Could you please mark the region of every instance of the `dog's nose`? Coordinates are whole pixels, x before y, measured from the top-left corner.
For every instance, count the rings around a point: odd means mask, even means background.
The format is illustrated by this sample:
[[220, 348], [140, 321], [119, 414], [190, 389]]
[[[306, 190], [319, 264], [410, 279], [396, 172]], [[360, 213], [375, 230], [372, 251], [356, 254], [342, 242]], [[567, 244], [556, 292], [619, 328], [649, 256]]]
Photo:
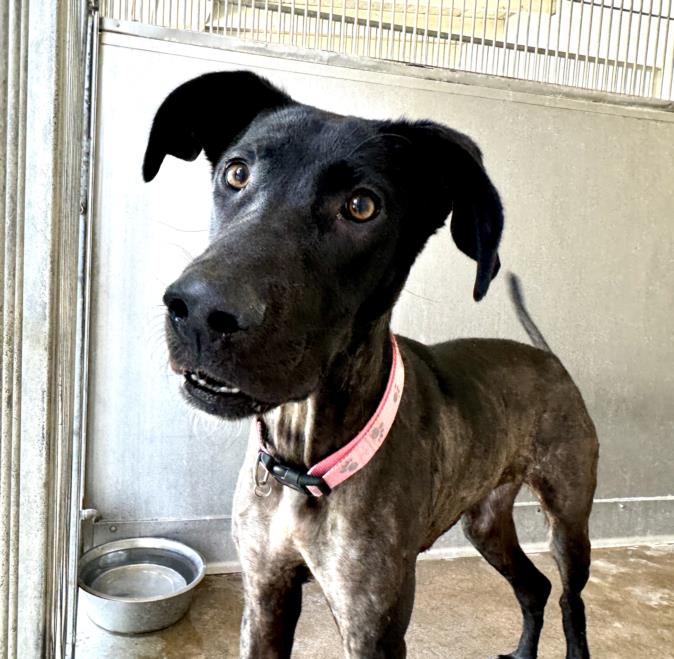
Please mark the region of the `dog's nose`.
[[250, 312], [250, 305], [237, 305], [235, 301], [228, 300], [203, 278], [192, 274], [188, 274], [181, 277], [167, 288], [163, 300], [175, 329], [187, 335], [199, 335], [203, 338], [215, 335], [230, 335], [250, 328], [258, 320]]

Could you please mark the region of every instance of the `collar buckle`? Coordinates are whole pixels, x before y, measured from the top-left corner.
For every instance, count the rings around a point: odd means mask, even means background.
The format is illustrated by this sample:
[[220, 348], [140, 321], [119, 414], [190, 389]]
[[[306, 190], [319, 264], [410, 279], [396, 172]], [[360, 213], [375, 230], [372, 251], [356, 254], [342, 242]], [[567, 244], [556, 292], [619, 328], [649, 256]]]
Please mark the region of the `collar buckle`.
[[269, 454], [260, 449], [257, 462], [261, 463], [265, 470], [281, 484], [304, 494], [308, 496], [316, 498], [317, 495], [312, 492], [309, 488], [316, 488], [325, 496], [330, 495], [331, 489], [322, 478], [310, 475], [297, 469], [282, 464]]

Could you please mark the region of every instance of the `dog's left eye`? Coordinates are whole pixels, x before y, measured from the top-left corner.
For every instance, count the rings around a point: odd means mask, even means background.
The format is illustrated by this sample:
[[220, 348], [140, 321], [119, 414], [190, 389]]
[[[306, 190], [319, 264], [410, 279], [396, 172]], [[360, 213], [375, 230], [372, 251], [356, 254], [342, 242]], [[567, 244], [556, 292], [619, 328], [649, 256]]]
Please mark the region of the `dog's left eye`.
[[356, 193], [350, 197], [345, 206], [345, 213], [348, 218], [358, 222], [364, 222], [375, 218], [379, 211], [379, 204], [377, 199], [373, 194], [364, 191]]
[[244, 162], [236, 161], [228, 165], [225, 171], [225, 179], [228, 186], [238, 190], [243, 189], [248, 183], [250, 179], [250, 171], [248, 167]]

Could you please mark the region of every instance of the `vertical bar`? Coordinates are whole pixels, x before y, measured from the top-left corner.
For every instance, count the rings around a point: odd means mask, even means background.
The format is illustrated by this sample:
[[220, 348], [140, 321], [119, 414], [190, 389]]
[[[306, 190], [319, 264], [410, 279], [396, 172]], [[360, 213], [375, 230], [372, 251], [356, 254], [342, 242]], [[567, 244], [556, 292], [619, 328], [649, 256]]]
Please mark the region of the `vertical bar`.
[[462, 55], [464, 38], [465, 22], [466, 0], [462, 0], [462, 9], [460, 30], [459, 37], [459, 50], [458, 63], [455, 58], [455, 65], [457, 68], [461, 68]]
[[529, 63], [531, 58], [532, 54], [529, 50], [529, 43], [531, 20], [531, 15], [533, 8], [533, 0], [529, 0], [528, 14], [527, 18], [525, 40], [524, 62], [523, 73], [523, 78], [528, 80]]
[[620, 0], [620, 7], [618, 17], [619, 17], [615, 48], [615, 64], [612, 71], [610, 85], [606, 90], [613, 92], [616, 84], [619, 71], [618, 63], [620, 59], [621, 36], [623, 20], [625, 17], [623, 10], [625, 0]]
[[398, 61], [405, 61], [406, 40], [407, 36], [407, 16], [408, 0], [402, 0], [404, 4], [402, 26], [401, 39], [399, 43], [398, 54]]
[[630, 0], [630, 7], [628, 15], [627, 35], [625, 39], [626, 51], [625, 60], [624, 75], [622, 83], [622, 91], [619, 93], [626, 93], [629, 68], [630, 50], [631, 41], [632, 21], [634, 9], [634, 4], [637, 0]]
[[370, 45], [371, 28], [370, 21], [372, 4], [372, 0], [367, 0], [367, 8], [366, 23], [364, 33], [365, 31], [365, 39], [364, 50], [365, 56], [369, 57]]
[[309, 31], [308, 22], [308, 6], [309, 0], [304, 0], [304, 10], [302, 19], [301, 42], [302, 47], [305, 48], [307, 43], [307, 36]]
[[558, 20], [556, 44], [554, 60], [555, 69], [553, 81], [559, 84], [560, 78], [560, 70], [562, 67], [562, 59], [560, 56], [561, 32], [562, 18], [562, 7], [561, 0], [559, 0], [560, 15]]
[[594, 59], [594, 70], [591, 81], [588, 77], [588, 84], [591, 89], [597, 89], [599, 73], [599, 63], [601, 52], [601, 46], [603, 34], [603, 19], [605, 7], [604, 0], [600, 0], [600, 11], [598, 29], [598, 36], [596, 52]]
[[515, 46], [515, 50], [513, 56], [513, 65], [514, 67], [513, 74], [515, 78], [519, 78], [520, 47], [520, 32], [522, 9], [522, 0], [518, 0], [518, 12], [516, 28]]
[[[545, 63], [545, 55], [541, 56], [537, 55], [540, 42], [540, 33], [542, 20], [543, 0], [538, 0], [539, 4], [538, 9], [538, 18], [536, 30], [536, 37], [535, 41], [536, 49], [534, 56], [535, 60], [535, 65], [533, 79], [538, 80], [542, 77], [542, 70]], [[546, 53], [548, 52], [549, 42], [549, 33], [546, 40], [545, 49]], [[540, 66], [538, 65], [540, 60]], [[540, 67], [540, 73], [538, 72]]]
[[[489, 0], [485, 0], [483, 20], [483, 28], [481, 40], [481, 49], [479, 71], [485, 74], [485, 56], [489, 53], [485, 44], [486, 40], [487, 21], [489, 10]], [[477, 62], [476, 67], [477, 69]]]
[[611, 51], [610, 51], [613, 32], [613, 17], [615, 13], [615, 0], [611, 0], [611, 5], [609, 17], [606, 53], [606, 63], [604, 68], [604, 72], [600, 89], [605, 90], [607, 89], [609, 70], [609, 63], [611, 56]]
[[314, 41], [315, 39], [314, 48], [317, 49], [321, 49], [321, 40], [322, 42], [321, 33], [321, 0], [317, 0], [316, 12], [316, 16], [315, 21], [316, 22], [314, 34], [315, 34]]
[[289, 38], [291, 46], [295, 46], [295, 21], [296, 15], [295, 0], [291, 0], [290, 19], [290, 31]]
[[0, 444], [0, 656], [16, 658], [19, 608], [18, 593], [19, 567], [19, 499], [20, 495], [21, 399], [22, 287], [22, 266], [24, 226], [25, 113], [26, 108], [27, 14], [27, 2], [8, 2], [0, 6], [0, 141], [4, 167], [0, 174], [0, 290], [2, 295], [0, 307]]
[[[496, 63], [496, 68], [495, 72], [499, 75], [504, 75], [505, 68], [508, 51], [507, 44], [508, 46], [508, 31], [510, 11], [510, 6], [511, 0], [507, 0], [504, 22], [503, 43], [503, 48], [497, 52]], [[503, 54], [503, 69], [499, 74], [499, 65], [501, 62], [501, 54]]]
[[569, 31], [567, 42], [567, 46], [564, 59], [563, 75], [563, 79], [562, 84], [568, 85], [568, 75], [570, 72], [569, 55], [571, 51], [571, 37], [573, 30], [573, 20], [574, 4], [573, 0], [571, 0], [570, 4]]
[[387, 47], [387, 59], [392, 60], [393, 58], [393, 52], [395, 44], [395, 30], [396, 0], [392, 0], [391, 5], [391, 12], [390, 25], [388, 34]]
[[[663, 62], [661, 79], [659, 97], [664, 99], [664, 84], [668, 66], [671, 66], [671, 70], [670, 74], [674, 76], [674, 65], [671, 61], [674, 56], [674, 49], [672, 49], [672, 53], [669, 55], [669, 37], [670, 25], [672, 22], [672, 3], [674, 0], [669, 0], [668, 4], [668, 8], [663, 48]], [[671, 97], [672, 83], [670, 79], [670, 95]]]
[[[583, 37], [583, 24], [585, 16], [586, 5], [582, 4], [582, 0], [579, 9], [580, 9], [580, 20], [578, 32], [578, 43], [575, 55], [575, 57], [572, 62], [573, 68], [573, 75], [570, 79], [569, 84], [576, 87], [580, 86], [579, 81], [581, 64], [584, 64], [586, 60], [582, 60], [581, 46]], [[571, 66], [569, 68], [569, 73], [571, 77]]]
[[650, 40], [650, 36], [652, 28], [654, 10], [653, 5], [655, 0], [650, 0], [650, 9], [646, 24], [646, 40], [644, 46], [644, 64], [642, 68], [642, 72], [641, 83], [639, 87], [638, 94], [640, 96], [644, 96], [645, 90], [645, 86], [646, 72], [648, 68], [648, 60]]
[[[546, 45], [541, 74], [541, 80], [548, 83], [548, 79], [550, 64], [552, 57], [551, 39], [552, 31], [552, 13], [551, 8], [549, 8], [548, 15], [548, 21]], [[559, 18], [561, 19], [561, 8], [560, 10]], [[558, 0], [560, 7], [561, 5], [561, 0]]]
[[446, 43], [445, 54], [446, 52], [446, 67], [451, 69], [451, 59], [453, 43], [453, 24], [455, 5], [455, 0], [451, 0], [449, 14], [448, 37]]
[[[493, 41], [490, 56], [491, 59], [486, 62], [488, 73], [492, 75], [498, 75], [498, 60], [501, 48], [497, 45], [500, 20], [500, 0], [494, 0], [495, 4], [494, 19]], [[502, 43], [505, 44], [505, 31], [506, 21], [504, 16], [503, 26], [504, 30], [503, 34]]]
[[[260, 8], [258, 5], [259, 0], [250, 0], [250, 4], [246, 3], [245, 10], [244, 33], [249, 35], [250, 40], [259, 40], [261, 15]], [[248, 30], [248, 21], [249, 11], [250, 13], [250, 30]]]
[[586, 45], [586, 56], [582, 64], [582, 74], [579, 73], [578, 87], [586, 88], [586, 81], [588, 73], [588, 69], [590, 62], [590, 51], [592, 43], [592, 30], [595, 4], [595, 0], [592, 0], [588, 6], [590, 15], [589, 17], [588, 34]]
[[494, 0], [495, 4], [494, 21], [494, 27], [492, 41], [492, 45], [490, 53], [491, 57], [491, 64], [489, 64], [489, 55], [487, 56], [486, 65], [486, 72], [493, 75], [496, 75], [496, 69], [495, 64], [498, 53], [498, 49], [496, 44], [498, 31], [499, 17], [499, 6], [500, 0]]
[[[0, 358], [0, 528], [0, 628], [0, 653], [4, 658], [62, 657], [65, 651], [69, 593], [65, 592], [72, 562], [66, 531], [71, 518], [68, 495], [71, 490], [72, 402], [73, 387], [72, 368], [73, 294], [75, 290], [79, 219], [78, 215], [82, 84], [85, 3], [5, 3], [0, 5], [0, 106], [0, 135], [5, 166], [0, 175], [0, 255], [2, 298], [2, 326]], [[49, 177], [49, 191], [45, 194], [44, 179]]]
[[659, 41], [661, 25], [662, 21], [661, 17], [663, 14], [663, 8], [664, 0], [660, 0], [660, 4], [658, 10], [658, 16], [656, 20], [657, 25], [656, 32], [656, 37], [654, 46], [653, 69], [651, 84], [650, 86], [651, 90], [648, 97], [653, 97], [655, 94], [655, 75], [658, 65], [658, 61]]
[[473, 13], [473, 17], [471, 29], [471, 33], [470, 42], [471, 46], [470, 57], [470, 65], [467, 61], [466, 70], [474, 70], [474, 61], [476, 57], [475, 40], [475, 31], [477, 15], [477, 0], [474, 0]]
[[[444, 0], [440, 0], [439, 11], [437, 34], [437, 47], [435, 55], [435, 66], [438, 67], [440, 66], [440, 60], [441, 48], [443, 45], [443, 40], [441, 36], [443, 31], [443, 20]], [[448, 27], [448, 36], [452, 35], [451, 34], [451, 16], [450, 19], [450, 23]]]
[[411, 37], [411, 61], [416, 63], [416, 55], [418, 40], [418, 28], [419, 12], [420, 4], [421, 0], [416, 0], [415, 8], [414, 21], [414, 25]]
[[334, 0], [330, 0], [329, 11], [328, 25], [327, 42], [327, 50], [331, 51], [333, 50], [334, 38]]
[[382, 57], [383, 28], [384, 20], [384, 0], [379, 0], [379, 26], [377, 31], [375, 48], [376, 56], [381, 59]]
[[[70, 592], [67, 605], [70, 611], [69, 627], [66, 632], [68, 640], [66, 656], [72, 659], [75, 655], [78, 592], [77, 571], [80, 547], [80, 513], [82, 509], [85, 477], [84, 470], [86, 453], [87, 403], [88, 381], [89, 374], [88, 365], [90, 333], [90, 309], [91, 299], [94, 191], [96, 152], [96, 135], [99, 27], [99, 13], [90, 7], [87, 23], [87, 36], [84, 57], [84, 77], [80, 180], [79, 185], [80, 212], [76, 296], [77, 302], [75, 347], [74, 354], [74, 397], [72, 447], [72, 464], [69, 507], [70, 511], [68, 580], [67, 585]], [[136, 4], [134, 0], [132, 11], [136, 17]]]
[[640, 0], [640, 9], [638, 14], [637, 25], [636, 29], [637, 33], [635, 49], [635, 74], [633, 77], [632, 83], [630, 86], [630, 93], [633, 94], [636, 92], [636, 72], [639, 62], [639, 50], [641, 33], [642, 21], [644, 5], [644, 0]]
[[342, 9], [341, 24], [339, 36], [339, 42], [338, 49], [340, 53], [344, 53], [343, 47], [343, 43], [345, 27], [346, 9], [346, 0], [341, 0], [342, 4]]
[[[277, 0], [277, 6], [276, 4], [277, 11], [276, 15], [277, 25], [277, 43], [281, 44], [283, 41], [284, 21], [284, 17], [282, 11], [281, 1]], [[272, 38], [273, 36], [273, 30], [274, 24], [272, 21]]]
[[423, 43], [422, 60], [422, 64], [428, 64], [428, 48], [430, 39], [429, 34], [429, 25], [431, 6], [431, 0], [426, 0], [426, 17]]

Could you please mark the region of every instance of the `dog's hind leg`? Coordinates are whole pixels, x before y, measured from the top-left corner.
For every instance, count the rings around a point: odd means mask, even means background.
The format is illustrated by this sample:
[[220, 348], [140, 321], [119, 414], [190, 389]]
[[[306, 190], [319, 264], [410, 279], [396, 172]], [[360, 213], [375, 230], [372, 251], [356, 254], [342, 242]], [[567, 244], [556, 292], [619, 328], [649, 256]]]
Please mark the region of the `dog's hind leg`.
[[531, 487], [538, 496], [549, 521], [551, 529], [551, 551], [559, 569], [563, 590], [560, 602], [563, 619], [563, 625], [567, 646], [566, 659], [586, 659], [589, 655], [586, 633], [585, 611], [581, 593], [589, 578], [590, 560], [590, 543], [588, 531], [588, 524], [596, 482], [597, 442], [592, 434], [586, 442], [569, 442], [566, 450], [557, 454], [560, 469], [544, 469], [531, 479]]
[[512, 514], [514, 500], [520, 488], [521, 483], [506, 483], [493, 490], [487, 497], [467, 511], [463, 517], [463, 527], [465, 535], [486, 560], [509, 581], [522, 610], [523, 620], [523, 629], [517, 649], [509, 655], [498, 655], [515, 659], [534, 659], [537, 655], [538, 642], [543, 624], [544, 610], [551, 588], [549, 580], [538, 570], [524, 553], [518, 541]]
[[590, 657], [586, 635], [585, 609], [581, 593], [589, 578], [590, 558], [590, 543], [588, 535], [587, 520], [553, 519], [551, 523], [552, 531], [551, 550], [560, 572], [563, 590], [560, 602], [563, 619], [563, 626], [567, 644], [566, 659], [585, 659]]

